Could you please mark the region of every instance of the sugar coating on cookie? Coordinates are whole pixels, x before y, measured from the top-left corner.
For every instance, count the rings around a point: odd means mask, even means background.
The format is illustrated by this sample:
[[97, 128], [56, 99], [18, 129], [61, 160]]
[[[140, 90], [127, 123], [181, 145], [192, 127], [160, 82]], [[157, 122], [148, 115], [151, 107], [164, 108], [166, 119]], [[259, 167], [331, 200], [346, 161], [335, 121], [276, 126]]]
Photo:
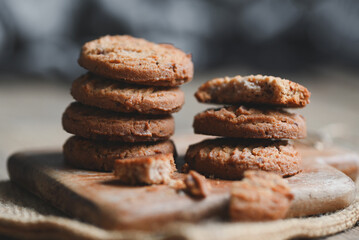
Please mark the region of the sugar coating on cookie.
[[285, 217], [287, 212], [294, 197], [286, 180], [275, 174], [262, 171], [246, 171], [244, 174], [244, 180], [234, 183], [232, 186], [230, 201], [229, 213], [232, 221], [266, 221], [286, 218]]
[[195, 96], [199, 102], [223, 104], [232, 104], [236, 105], [245, 104], [259, 104], [272, 105], [284, 107], [290, 107], [294, 108], [303, 107], [309, 103], [310, 93], [305, 87], [289, 80], [271, 76], [255, 75], [243, 76], [239, 76], [231, 77], [217, 78], [202, 84], [195, 94]]
[[174, 118], [170, 115], [146, 115], [118, 113], [97, 108], [84, 105], [74, 101], [64, 112], [62, 119], [62, 124], [65, 131], [82, 137], [92, 139], [113, 141], [134, 142], [157, 141], [168, 139], [174, 132]]
[[242, 106], [230, 106], [217, 109], [209, 109], [195, 116], [193, 125], [195, 133], [208, 135], [243, 138], [254, 138], [293, 139], [306, 138], [306, 126], [304, 118], [300, 114], [290, 113], [282, 109], [258, 108], [253, 108]]
[[72, 96], [78, 101], [84, 104], [113, 111], [126, 113], [135, 112], [143, 114], [167, 114], [179, 111], [184, 103], [184, 93], [177, 87], [169, 88], [132, 85], [113, 80], [108, 79], [89, 73], [80, 77], [73, 82], [71, 92]]
[[185, 156], [185, 160], [188, 164], [190, 169], [193, 169], [206, 176], [211, 176], [217, 178], [237, 180], [241, 179], [246, 170], [262, 170], [275, 173], [284, 176], [291, 176], [296, 174], [301, 171], [301, 157], [290, 142], [283, 140], [240, 139], [224, 138], [218, 138], [203, 141], [199, 143], [191, 145], [188, 149]]
[[193, 76], [193, 65], [190, 54], [186, 54], [182, 51], [169, 44], [156, 44], [140, 38], [136, 38], [126, 35], [119, 35], [115, 36], [105, 36], [95, 40], [85, 43], [82, 48], [80, 56], [78, 61], [81, 66], [96, 74], [112, 79], [130, 82], [130, 83], [159, 86], [177, 86], [182, 84], [191, 80]]
[[146, 185], [155, 184], [164, 184], [170, 182], [172, 175], [176, 168], [172, 154], [157, 154], [150, 156], [138, 157], [116, 160], [114, 164], [114, 175], [121, 183], [131, 185], [148, 184]]
[[121, 159], [154, 155], [157, 154], [165, 154], [169, 153], [176, 156], [176, 151], [175, 146], [171, 140], [167, 140], [158, 142], [140, 143], [134, 143], [112, 142], [91, 140], [76, 136], [71, 136], [65, 143], [63, 147], [64, 158], [67, 163], [75, 167], [82, 169], [100, 171], [112, 171], [115, 159]]

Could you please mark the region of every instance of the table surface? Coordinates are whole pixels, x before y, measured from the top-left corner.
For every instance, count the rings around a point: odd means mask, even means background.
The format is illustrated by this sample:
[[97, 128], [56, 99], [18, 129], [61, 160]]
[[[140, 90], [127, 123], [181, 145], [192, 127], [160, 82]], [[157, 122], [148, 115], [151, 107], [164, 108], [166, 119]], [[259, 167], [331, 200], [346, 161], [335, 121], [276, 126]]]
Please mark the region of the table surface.
[[[12, 152], [30, 149], [38, 149], [60, 147], [69, 135], [62, 130], [61, 123], [61, 115], [68, 104], [73, 100], [69, 93], [70, 83], [67, 84], [30, 78], [21, 79], [7, 76], [0, 76], [0, 180], [8, 180], [6, 169], [6, 159]], [[294, 75], [288, 74], [284, 77], [305, 85], [312, 93], [311, 102], [305, 109], [295, 110], [306, 118], [308, 130], [319, 132], [326, 141], [335, 141], [354, 150], [359, 150], [359, 129], [357, 125], [359, 118], [359, 80], [356, 73], [336, 69], [324, 68], [313, 71]], [[205, 81], [215, 77], [227, 76], [233, 76], [240, 73], [244, 75], [253, 73], [247, 69], [230, 68], [208, 72], [196, 75], [192, 82], [182, 86], [186, 99], [186, 103], [181, 111], [174, 115], [176, 123], [176, 134], [191, 133], [193, 116], [197, 113], [214, 105], [199, 104], [193, 96], [199, 85]], [[346, 239], [357, 239], [359, 235], [359, 226], [342, 233], [325, 238], [333, 240]]]

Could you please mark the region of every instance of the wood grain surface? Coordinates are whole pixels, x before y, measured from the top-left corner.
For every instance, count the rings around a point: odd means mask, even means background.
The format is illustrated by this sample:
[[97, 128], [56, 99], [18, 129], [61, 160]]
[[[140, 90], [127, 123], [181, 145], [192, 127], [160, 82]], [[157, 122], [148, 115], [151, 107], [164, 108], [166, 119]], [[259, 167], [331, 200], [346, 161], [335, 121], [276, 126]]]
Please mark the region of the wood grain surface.
[[[69, 215], [108, 229], [141, 229], [145, 230], [154, 229], [172, 221], [197, 221], [215, 216], [225, 217], [228, 204], [231, 181], [215, 180], [208, 180], [212, 187], [211, 193], [203, 200], [194, 199], [165, 185], [137, 187], [123, 186], [116, 181], [111, 173], [101, 173], [74, 169], [64, 164], [61, 152], [26, 152], [15, 154], [9, 159], [8, 167], [11, 180], [49, 202]], [[355, 193], [355, 186], [351, 179], [341, 172], [325, 164], [319, 163], [304, 152], [303, 153], [305, 160], [303, 172], [293, 177], [287, 178], [295, 197], [287, 217], [304, 216], [334, 211], [346, 207], [353, 201]], [[188, 143], [187, 137], [176, 141], [183, 156], [181, 144]], [[182, 178], [184, 174], [177, 174], [176, 178]]]

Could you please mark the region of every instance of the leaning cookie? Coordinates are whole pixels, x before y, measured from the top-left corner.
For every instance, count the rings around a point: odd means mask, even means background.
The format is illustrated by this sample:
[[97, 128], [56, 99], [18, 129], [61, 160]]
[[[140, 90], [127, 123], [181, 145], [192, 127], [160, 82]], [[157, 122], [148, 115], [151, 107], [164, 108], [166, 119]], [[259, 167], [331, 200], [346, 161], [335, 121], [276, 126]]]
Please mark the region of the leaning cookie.
[[84, 104], [118, 112], [135, 112], [143, 114], [167, 114], [179, 111], [184, 103], [184, 93], [178, 88], [148, 87], [127, 84], [117, 81], [108, 79], [89, 73], [87, 73], [74, 81], [72, 85], [71, 94], [76, 100]]
[[81, 66], [96, 74], [116, 80], [125, 81], [131, 83], [158, 86], [177, 86], [182, 84], [191, 80], [193, 76], [193, 64], [191, 60], [191, 55], [187, 54], [180, 50], [169, 44], [156, 44], [146, 40], [125, 35], [122, 36], [119, 35], [115, 36], [105, 36], [95, 40], [88, 42], [84, 44], [78, 61]]
[[229, 209], [230, 216], [232, 221], [242, 221], [246, 222], [257, 221], [266, 221], [280, 219], [284, 219], [289, 209], [294, 196], [291, 192], [289, 185], [286, 180], [275, 174], [262, 171], [246, 171], [244, 174], [244, 179], [234, 183], [232, 188]]
[[62, 124], [65, 131], [85, 138], [101, 140], [115, 141], [132, 142], [158, 141], [168, 139], [174, 132], [174, 118], [170, 115], [148, 115], [130, 114], [118, 113], [87, 106], [77, 102], [73, 102], [64, 112], [62, 119]]
[[309, 103], [310, 93], [304, 86], [288, 80], [277, 77], [257, 75], [252, 75], [248, 76], [236, 76], [231, 78], [227, 77], [223, 78], [217, 78], [202, 84], [195, 94], [195, 96], [199, 102], [237, 105], [246, 104], [259, 104], [272, 105], [284, 107], [293, 107], [291, 108], [303, 107]]
[[201, 141], [200, 143], [191, 145], [188, 149], [184, 160], [188, 163], [189, 168], [197, 171], [207, 176], [212, 176], [217, 178], [237, 180], [241, 179], [245, 170], [262, 170], [275, 173], [284, 176], [291, 176], [296, 174], [301, 171], [301, 158], [299, 154], [294, 148], [292, 144], [284, 140], [279, 141], [267, 140], [243, 139], [219, 138]]
[[243, 138], [258, 138], [291, 139], [306, 138], [306, 126], [304, 118], [298, 114], [290, 113], [284, 110], [278, 109], [254, 108], [250, 108], [243, 106], [238, 107], [234, 106], [230, 106], [217, 109], [210, 109], [198, 114], [195, 116], [193, 125], [195, 133], [208, 135]]
[[101, 171], [112, 171], [115, 160], [128, 158], [148, 156], [159, 154], [172, 154], [176, 157], [176, 150], [172, 141], [170, 140], [148, 143], [132, 143], [114, 142], [98, 141], [86, 139], [77, 136], [73, 136], [66, 141], [63, 147], [64, 158], [66, 162], [75, 167], [82, 169]]

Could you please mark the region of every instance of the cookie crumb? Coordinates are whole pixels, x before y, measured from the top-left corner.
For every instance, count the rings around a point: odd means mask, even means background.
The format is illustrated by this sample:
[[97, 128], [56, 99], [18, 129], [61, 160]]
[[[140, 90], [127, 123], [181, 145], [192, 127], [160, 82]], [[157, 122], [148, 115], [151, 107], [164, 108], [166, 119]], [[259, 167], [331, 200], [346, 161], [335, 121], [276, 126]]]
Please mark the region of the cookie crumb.
[[244, 179], [233, 184], [230, 201], [229, 214], [232, 221], [267, 221], [285, 218], [287, 212], [294, 197], [286, 180], [276, 174], [263, 171], [251, 171], [253, 170], [244, 172]]
[[114, 175], [121, 183], [129, 185], [141, 185], [162, 184], [166, 184], [170, 182], [173, 173], [176, 169], [173, 157], [173, 154], [157, 154], [151, 156], [139, 157], [116, 160], [114, 164]]
[[187, 173], [185, 174], [189, 173], [190, 169], [189, 165], [187, 164], [189, 163], [186, 163], [182, 166], [181, 171], [183, 173]]
[[190, 170], [184, 181], [184, 182], [186, 186], [186, 192], [192, 196], [198, 198], [205, 198], [209, 193], [210, 187], [207, 182], [205, 177], [196, 172], [197, 171]]
[[183, 180], [177, 179], [171, 179], [168, 183], [168, 185], [169, 187], [179, 191], [179, 190], [183, 190], [187, 187], [186, 186]]

